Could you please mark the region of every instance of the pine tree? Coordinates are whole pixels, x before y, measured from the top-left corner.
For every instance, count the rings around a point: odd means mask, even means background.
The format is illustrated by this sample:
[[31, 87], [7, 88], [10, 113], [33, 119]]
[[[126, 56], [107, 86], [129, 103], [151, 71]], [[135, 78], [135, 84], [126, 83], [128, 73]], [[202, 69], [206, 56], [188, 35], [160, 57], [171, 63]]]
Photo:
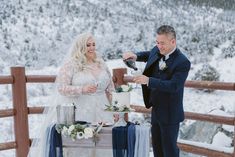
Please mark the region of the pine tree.
[[27, 18], [25, 17], [23, 18], [24, 26], [25, 27], [27, 27]]
[[43, 9], [41, 5], [39, 8], [39, 12], [42, 13], [43, 13]]

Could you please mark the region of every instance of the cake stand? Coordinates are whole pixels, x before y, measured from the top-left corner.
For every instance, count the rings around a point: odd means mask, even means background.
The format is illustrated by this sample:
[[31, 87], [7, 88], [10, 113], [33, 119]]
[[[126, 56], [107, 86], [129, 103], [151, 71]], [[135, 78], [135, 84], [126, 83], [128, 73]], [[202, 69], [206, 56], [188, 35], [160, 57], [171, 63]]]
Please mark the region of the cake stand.
[[127, 122], [125, 120], [125, 113], [130, 113], [130, 111], [123, 112], [119, 112], [117, 111], [112, 113], [120, 115], [119, 116], [119, 118], [117, 122], [115, 122], [114, 127], [122, 126], [126, 126]]

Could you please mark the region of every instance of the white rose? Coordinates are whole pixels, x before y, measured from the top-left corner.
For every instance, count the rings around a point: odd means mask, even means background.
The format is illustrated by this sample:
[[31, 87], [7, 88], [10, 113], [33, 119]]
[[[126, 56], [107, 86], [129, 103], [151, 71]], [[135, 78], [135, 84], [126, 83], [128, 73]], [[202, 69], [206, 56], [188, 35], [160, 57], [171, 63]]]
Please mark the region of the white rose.
[[127, 85], [121, 85], [122, 91], [124, 92], [128, 92], [129, 90], [129, 86]]
[[67, 136], [68, 134], [68, 129], [65, 125], [62, 129], [62, 132], [61, 130], [62, 135], [63, 135]]
[[82, 132], [77, 132], [77, 139], [81, 139], [84, 138], [84, 133]]
[[118, 107], [118, 108], [123, 105], [121, 104], [117, 101], [117, 102], [114, 106]]
[[95, 131], [91, 128], [85, 128], [84, 131], [84, 135], [86, 139], [89, 138], [93, 137], [93, 131]]
[[125, 106], [121, 105], [120, 107], [119, 105], [119, 112], [122, 112], [123, 111]]
[[166, 67], [166, 63], [162, 60], [160, 60], [159, 64], [159, 68], [160, 70], [164, 70]]
[[70, 135], [73, 130], [76, 128], [74, 127], [76, 126], [72, 125], [68, 128], [68, 134]]

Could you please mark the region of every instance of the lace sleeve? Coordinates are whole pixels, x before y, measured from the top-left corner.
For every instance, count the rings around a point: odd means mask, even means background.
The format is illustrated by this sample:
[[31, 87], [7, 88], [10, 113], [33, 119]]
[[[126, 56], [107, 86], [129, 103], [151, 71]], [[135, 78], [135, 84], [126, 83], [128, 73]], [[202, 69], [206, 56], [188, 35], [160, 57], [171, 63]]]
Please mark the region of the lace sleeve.
[[82, 87], [78, 86], [72, 85], [72, 80], [74, 72], [74, 67], [73, 69], [72, 63], [68, 62], [64, 64], [59, 71], [59, 73], [57, 77], [57, 84], [58, 92], [63, 95], [66, 96], [77, 96], [81, 94], [82, 94]]
[[109, 93], [110, 94], [115, 90], [114, 85], [111, 74], [107, 66], [105, 66], [105, 68], [108, 74], [110, 81], [107, 88], [106, 89], [106, 93]]

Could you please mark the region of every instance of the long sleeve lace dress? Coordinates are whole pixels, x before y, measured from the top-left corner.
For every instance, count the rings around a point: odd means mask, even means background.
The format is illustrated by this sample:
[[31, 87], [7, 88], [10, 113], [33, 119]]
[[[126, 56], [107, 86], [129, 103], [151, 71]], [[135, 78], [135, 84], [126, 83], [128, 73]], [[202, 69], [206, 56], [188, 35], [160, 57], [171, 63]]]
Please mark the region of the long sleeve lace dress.
[[[75, 120], [91, 122], [113, 122], [113, 115], [104, 111], [105, 105], [109, 105], [109, 101], [107, 97], [107, 93], [111, 93], [114, 89], [111, 76], [106, 65], [101, 63], [101, 64], [94, 63], [86, 66], [81, 70], [77, 70], [75, 61], [71, 61], [66, 63], [60, 70], [57, 78], [58, 90], [60, 94], [64, 97], [64, 103], [74, 103], [76, 107], [75, 114]], [[64, 156], [71, 157], [94, 157], [92, 156], [100, 157], [106, 157], [104, 156], [111, 157], [112, 155], [112, 150], [97, 149], [77, 148], [64, 148]], [[82, 87], [88, 84], [93, 84], [97, 85], [97, 92], [90, 94], [82, 92]]]

